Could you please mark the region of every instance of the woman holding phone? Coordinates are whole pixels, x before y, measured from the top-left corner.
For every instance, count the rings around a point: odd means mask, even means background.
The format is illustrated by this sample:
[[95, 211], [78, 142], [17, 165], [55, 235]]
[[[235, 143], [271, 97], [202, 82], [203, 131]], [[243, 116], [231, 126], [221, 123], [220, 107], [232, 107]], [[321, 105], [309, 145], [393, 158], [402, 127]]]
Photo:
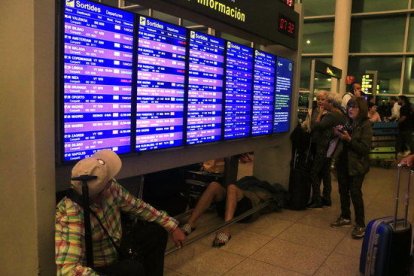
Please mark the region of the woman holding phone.
[[343, 148], [337, 159], [336, 165], [341, 205], [341, 212], [340, 216], [335, 222], [331, 223], [331, 227], [342, 227], [351, 225], [351, 216], [350, 205], [352, 200], [355, 216], [355, 226], [352, 232], [352, 237], [356, 239], [364, 237], [365, 231], [365, 224], [364, 205], [362, 191], [362, 186], [364, 178], [369, 169], [369, 156], [372, 134], [373, 134], [371, 124], [368, 118], [368, 107], [366, 101], [361, 97], [356, 97], [348, 101], [347, 108], [348, 122], [344, 125], [338, 126], [334, 128], [334, 133], [342, 140]]

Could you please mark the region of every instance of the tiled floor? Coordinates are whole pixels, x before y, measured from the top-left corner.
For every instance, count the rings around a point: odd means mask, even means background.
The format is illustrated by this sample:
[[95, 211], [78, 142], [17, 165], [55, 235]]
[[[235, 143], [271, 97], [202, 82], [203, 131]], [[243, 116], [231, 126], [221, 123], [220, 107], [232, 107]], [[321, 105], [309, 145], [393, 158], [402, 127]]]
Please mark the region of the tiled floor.
[[[327, 275], [358, 275], [359, 256], [362, 240], [353, 240], [350, 235], [351, 228], [335, 229], [330, 227], [329, 223], [335, 220], [339, 214], [339, 199], [336, 180], [333, 180], [333, 206], [328, 208], [300, 211], [284, 210], [279, 213], [274, 213], [261, 216], [258, 220], [250, 224], [235, 224], [232, 228], [232, 237], [229, 243], [221, 248], [211, 248], [214, 233], [175, 252], [168, 255], [165, 260], [165, 275], [169, 276], [184, 275]], [[367, 222], [372, 219], [393, 214], [394, 188], [397, 173], [395, 169], [387, 169], [372, 167], [364, 183], [363, 188]], [[193, 236], [219, 219], [213, 213], [208, 213], [192, 236]], [[409, 218], [412, 218], [414, 208], [410, 208]]]

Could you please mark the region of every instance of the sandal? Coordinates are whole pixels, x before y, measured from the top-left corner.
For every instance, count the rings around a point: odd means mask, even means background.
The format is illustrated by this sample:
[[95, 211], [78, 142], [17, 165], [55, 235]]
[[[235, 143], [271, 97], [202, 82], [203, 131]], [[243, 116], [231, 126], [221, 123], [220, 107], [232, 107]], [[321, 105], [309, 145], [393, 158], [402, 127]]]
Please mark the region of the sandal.
[[231, 235], [223, 232], [218, 232], [216, 235], [215, 240], [214, 238], [212, 246], [215, 247], [221, 247], [227, 244], [227, 242], [231, 239]]
[[187, 236], [192, 233], [195, 229], [196, 228], [191, 227], [191, 225], [187, 223], [188, 224], [183, 224], [185, 225], [181, 226], [181, 230], [183, 231], [186, 236]]

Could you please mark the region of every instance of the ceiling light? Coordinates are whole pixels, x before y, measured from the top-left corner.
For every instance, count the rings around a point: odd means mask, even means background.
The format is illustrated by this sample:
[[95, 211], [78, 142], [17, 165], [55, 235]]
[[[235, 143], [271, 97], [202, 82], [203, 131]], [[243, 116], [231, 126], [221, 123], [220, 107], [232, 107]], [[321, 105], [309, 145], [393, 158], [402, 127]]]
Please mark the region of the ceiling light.
[[307, 45], [311, 44], [311, 42], [308, 38], [308, 40], [306, 40], [306, 44], [309, 44]]

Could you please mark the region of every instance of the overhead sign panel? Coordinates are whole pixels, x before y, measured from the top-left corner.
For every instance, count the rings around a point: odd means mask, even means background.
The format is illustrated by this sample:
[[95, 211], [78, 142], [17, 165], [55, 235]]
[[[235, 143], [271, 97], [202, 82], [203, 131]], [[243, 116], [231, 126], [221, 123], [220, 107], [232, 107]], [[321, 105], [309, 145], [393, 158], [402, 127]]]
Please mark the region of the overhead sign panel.
[[[287, 1], [265, 0], [256, 1], [238, 0], [130, 0], [129, 2], [137, 3], [149, 7], [160, 10], [163, 3], [167, 3], [179, 6], [191, 11], [208, 17], [214, 20], [231, 26], [273, 42], [273, 43], [282, 45], [295, 50], [298, 48], [298, 34], [297, 29], [299, 17], [292, 7], [286, 4]], [[281, 26], [280, 18], [284, 18]], [[178, 13], [183, 12], [177, 9]], [[284, 25], [286, 21], [286, 29]]]

